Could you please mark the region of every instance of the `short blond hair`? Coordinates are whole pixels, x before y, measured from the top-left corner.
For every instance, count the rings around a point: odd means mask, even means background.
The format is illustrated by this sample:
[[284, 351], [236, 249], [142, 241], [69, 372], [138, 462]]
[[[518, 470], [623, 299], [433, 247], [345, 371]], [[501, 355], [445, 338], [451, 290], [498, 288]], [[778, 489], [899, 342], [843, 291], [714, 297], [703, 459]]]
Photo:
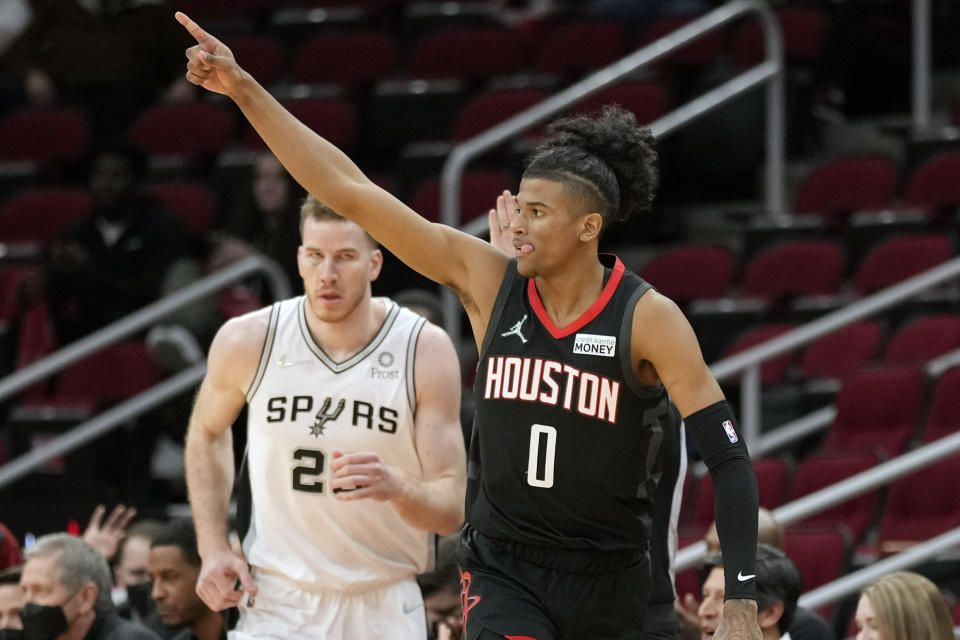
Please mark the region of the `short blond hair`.
[[[308, 194], [305, 198], [300, 209], [300, 218], [299, 227], [301, 240], [302, 240], [304, 227], [307, 220], [312, 218], [318, 221], [328, 220], [332, 221], [353, 223], [339, 214], [331, 208], [318, 200], [312, 195]], [[379, 249], [379, 244], [364, 228], [364, 233], [374, 249]]]
[[862, 595], [868, 599], [873, 609], [881, 635], [886, 640], [955, 640], [949, 608], [944, 597], [935, 584], [925, 577], [911, 572], [902, 571], [892, 573], [879, 579], [864, 590]]

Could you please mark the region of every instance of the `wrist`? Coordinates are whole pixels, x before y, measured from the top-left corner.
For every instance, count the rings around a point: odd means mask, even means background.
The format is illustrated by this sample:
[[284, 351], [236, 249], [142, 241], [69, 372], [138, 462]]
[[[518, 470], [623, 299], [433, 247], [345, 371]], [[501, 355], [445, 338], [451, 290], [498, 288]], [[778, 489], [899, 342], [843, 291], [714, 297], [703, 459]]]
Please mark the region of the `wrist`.
[[724, 601], [724, 614], [731, 612], [744, 613], [751, 615], [755, 618], [757, 614], [758, 610], [757, 602], [752, 599], [738, 598], [734, 598]]

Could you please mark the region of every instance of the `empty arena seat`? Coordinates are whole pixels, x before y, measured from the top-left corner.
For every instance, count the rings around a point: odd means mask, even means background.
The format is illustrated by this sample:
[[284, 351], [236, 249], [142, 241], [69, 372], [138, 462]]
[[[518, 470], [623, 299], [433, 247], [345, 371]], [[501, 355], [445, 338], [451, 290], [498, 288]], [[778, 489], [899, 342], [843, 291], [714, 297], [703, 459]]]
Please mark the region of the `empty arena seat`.
[[587, 98], [570, 109], [569, 113], [574, 114], [599, 112], [603, 106], [610, 104], [617, 104], [634, 114], [640, 124], [649, 124], [664, 115], [669, 111], [672, 101], [669, 90], [662, 83], [654, 82], [629, 82], [613, 85], [605, 88]]
[[212, 103], [198, 103], [194, 104], [168, 105], [157, 106], [144, 112], [131, 126], [128, 136], [132, 143], [147, 154], [181, 156], [193, 159], [214, 156], [228, 145], [234, 133], [234, 119], [228, 108]]
[[456, 117], [451, 128], [449, 138], [454, 141], [466, 140], [498, 124], [546, 99], [549, 95], [546, 91], [534, 88], [527, 89], [509, 89], [489, 91], [479, 94], [465, 104]]
[[389, 34], [379, 31], [359, 30], [320, 35], [303, 43], [293, 56], [291, 67], [291, 77], [295, 82], [315, 84], [320, 83], [334, 83], [349, 87], [363, 86], [388, 77], [395, 69], [398, 57], [397, 44]]
[[920, 365], [949, 352], [960, 348], [960, 316], [953, 314], [935, 314], [916, 319], [902, 327], [896, 332], [887, 345], [884, 353], [883, 362], [888, 365]]
[[[800, 461], [794, 469], [787, 502], [793, 501], [837, 483], [849, 477], [870, 469], [882, 462], [883, 457], [880, 452], [873, 450], [860, 451], [820, 453], [809, 456]], [[854, 544], [861, 539], [876, 515], [878, 492], [872, 491], [847, 501], [820, 513], [809, 517], [801, 522], [808, 524], [827, 524], [835, 522], [842, 522], [851, 530]]]
[[923, 402], [923, 374], [917, 369], [908, 367], [858, 371], [848, 376], [844, 379], [836, 400], [837, 415], [827, 434], [823, 449], [840, 451], [878, 447], [888, 456], [900, 454], [916, 431], [921, 407]]
[[72, 225], [80, 220], [90, 210], [91, 202], [89, 194], [85, 190], [65, 188], [37, 188], [22, 191], [16, 194], [7, 201], [0, 210], [0, 242], [34, 242], [44, 245], [67, 230]]
[[427, 35], [414, 46], [410, 54], [406, 73], [411, 77], [429, 78], [448, 77], [476, 80], [496, 75], [511, 74], [524, 67], [524, 47], [519, 34], [514, 30], [504, 27], [489, 26], [469, 28], [449, 28]]
[[24, 161], [42, 164], [64, 160], [77, 160], [86, 152], [90, 139], [90, 125], [85, 115], [76, 109], [65, 107], [52, 107], [48, 108], [24, 108], [8, 114], [0, 120], [0, 162]]
[[890, 159], [882, 156], [849, 156], [826, 161], [815, 168], [801, 184], [794, 209], [797, 214], [817, 214], [832, 222], [838, 222], [841, 217], [858, 210], [874, 210], [887, 208], [892, 201], [896, 184], [896, 168]]
[[[728, 358], [736, 354], [771, 340], [792, 330], [792, 325], [786, 324], [773, 324], [762, 326], [749, 330], [738, 338], [734, 342], [725, 352], [723, 357]], [[771, 385], [781, 382], [795, 358], [795, 353], [791, 351], [768, 359], [762, 363], [760, 377], [762, 385]]]
[[960, 526], [960, 504], [951, 488], [956, 485], [957, 471], [960, 467], [960, 455], [954, 455], [912, 474], [900, 478], [891, 483], [883, 515], [879, 527], [878, 542], [882, 545], [886, 542], [909, 541], [923, 541]]
[[829, 241], [799, 240], [770, 246], [755, 256], [746, 267], [740, 289], [741, 295], [764, 298], [768, 300], [801, 295], [822, 295], [836, 293], [843, 273], [844, 263], [843, 252], [837, 244]]
[[[828, 26], [826, 17], [821, 9], [813, 6], [781, 6], [775, 8], [783, 39], [785, 59], [790, 65], [814, 65], [819, 61], [822, 54]], [[764, 44], [763, 35], [759, 20], [747, 20], [733, 34], [730, 49], [730, 59], [738, 68], [745, 68], [760, 63], [764, 57]]]
[[146, 190], [182, 219], [186, 228], [193, 234], [197, 236], [202, 236], [213, 230], [217, 220], [217, 205], [215, 196], [211, 189], [201, 182], [148, 185]]
[[903, 202], [904, 206], [921, 209], [931, 214], [953, 213], [960, 205], [960, 152], [950, 152], [934, 156], [913, 170], [907, 179], [904, 191]]
[[[657, 62], [658, 67], [704, 70], [722, 55], [726, 34], [721, 30], [714, 30], [695, 39], [683, 47], [667, 56], [663, 62]], [[640, 39], [640, 45], [645, 46], [673, 32], [694, 20], [696, 16], [684, 16], [676, 15], [662, 18], [642, 33]]]
[[844, 575], [848, 571], [852, 544], [850, 534], [843, 525], [805, 525], [792, 527], [786, 530], [784, 551], [796, 564], [802, 576], [804, 591], [808, 591], [833, 581]]
[[[461, 222], [466, 222], [485, 214], [496, 205], [496, 198], [505, 190], [513, 187], [505, 173], [489, 171], [468, 171], [462, 176], [460, 199]], [[441, 218], [441, 186], [439, 177], [427, 181], [411, 197], [411, 208], [428, 220], [439, 222]]]
[[728, 248], [717, 246], [699, 246], [687, 245], [668, 250], [651, 259], [639, 272], [641, 276], [665, 295], [677, 302], [684, 303], [697, 298], [711, 299], [723, 297], [731, 285], [734, 267], [734, 257]]
[[858, 267], [853, 279], [854, 289], [860, 294], [865, 295], [890, 286], [930, 269], [950, 259], [954, 253], [949, 238], [941, 234], [919, 234], [905, 237], [893, 238], [877, 245], [870, 251]]
[[534, 67], [537, 71], [562, 75], [579, 75], [605, 66], [614, 62], [625, 54], [627, 41], [624, 26], [614, 22], [575, 22], [558, 26], [544, 36], [537, 46], [534, 56]]
[[[334, 97], [317, 97], [280, 101], [287, 110], [309, 128], [345, 152], [350, 153], [357, 142], [358, 120], [354, 107], [350, 101]], [[253, 128], [248, 126], [245, 143], [248, 148], [263, 149], [267, 146]]]
[[111, 405], [137, 394], [156, 384], [162, 376], [150, 357], [144, 342], [135, 340], [117, 343], [78, 361], [62, 372], [58, 378], [55, 395], [50, 401], [52, 405], [64, 406], [76, 404], [100, 407]]
[[928, 443], [956, 432], [960, 429], [960, 374], [960, 366], [955, 366], [944, 372], [937, 380], [935, 384], [929, 412], [923, 435], [923, 442]]
[[[781, 505], [786, 488], [789, 475], [789, 466], [783, 458], [766, 458], [752, 461], [754, 471], [757, 477], [759, 496], [759, 506], [772, 510]], [[696, 496], [688, 525], [691, 530], [704, 531], [712, 524], [715, 518], [715, 492], [712, 478], [709, 473], [701, 478], [698, 484]]]
[[800, 361], [800, 372], [804, 378], [841, 378], [863, 367], [875, 357], [881, 340], [882, 328], [878, 322], [870, 320], [852, 323], [813, 341], [805, 349]]

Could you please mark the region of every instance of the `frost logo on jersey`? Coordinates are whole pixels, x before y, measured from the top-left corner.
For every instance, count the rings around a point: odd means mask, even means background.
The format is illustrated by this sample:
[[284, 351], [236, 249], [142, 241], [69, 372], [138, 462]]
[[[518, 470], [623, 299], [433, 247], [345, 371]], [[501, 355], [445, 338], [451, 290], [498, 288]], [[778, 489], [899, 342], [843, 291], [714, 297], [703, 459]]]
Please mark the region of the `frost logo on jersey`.
[[522, 343], [526, 343], [527, 339], [523, 336], [522, 331], [522, 325], [526, 320], [528, 316], [525, 314], [522, 318], [507, 331], [502, 333], [500, 337], [508, 337], [512, 335], [516, 335], [520, 338]]
[[736, 432], [731, 421], [726, 419], [722, 424], [725, 431], [730, 442], [734, 443], [738, 442], [738, 437]]
[[328, 421], [336, 420], [343, 410], [345, 406], [345, 400], [341, 398], [338, 403], [334, 411], [330, 413], [330, 408], [332, 404], [332, 397], [326, 397], [320, 409], [315, 416], [315, 423], [310, 428], [310, 433], [316, 437], [323, 435], [325, 426]]
[[401, 377], [398, 369], [387, 370], [395, 363], [395, 358], [392, 353], [385, 351], [378, 354], [377, 359], [378, 367], [370, 367], [370, 377], [376, 379], [384, 379], [397, 380]]
[[612, 357], [615, 355], [616, 337], [590, 334], [582, 334], [578, 333], [575, 338], [575, 343], [573, 349], [573, 354], [592, 355], [597, 356]]

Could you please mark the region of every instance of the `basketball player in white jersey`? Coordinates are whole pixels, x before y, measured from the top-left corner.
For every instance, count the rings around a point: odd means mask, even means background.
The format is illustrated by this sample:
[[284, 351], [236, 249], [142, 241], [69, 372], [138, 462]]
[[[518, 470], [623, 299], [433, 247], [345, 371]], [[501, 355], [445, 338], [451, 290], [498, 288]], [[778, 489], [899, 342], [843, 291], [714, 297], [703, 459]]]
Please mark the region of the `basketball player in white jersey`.
[[[432, 567], [434, 535], [456, 532], [464, 517], [465, 457], [459, 418], [460, 375], [453, 344], [442, 330], [386, 298], [372, 298], [371, 284], [381, 269], [382, 256], [374, 240], [362, 229], [308, 196], [302, 211], [298, 263], [306, 294], [225, 322], [210, 347], [208, 372], [200, 388], [190, 422], [186, 451], [187, 481], [203, 565], [196, 592], [214, 610], [240, 605], [240, 619], [231, 639], [267, 638], [327, 640], [422, 639], [426, 636], [424, 605], [413, 576]], [[252, 500], [248, 527], [240, 546], [228, 544], [227, 508], [234, 480], [231, 426], [246, 403], [248, 407], [248, 440], [244, 471]]]

